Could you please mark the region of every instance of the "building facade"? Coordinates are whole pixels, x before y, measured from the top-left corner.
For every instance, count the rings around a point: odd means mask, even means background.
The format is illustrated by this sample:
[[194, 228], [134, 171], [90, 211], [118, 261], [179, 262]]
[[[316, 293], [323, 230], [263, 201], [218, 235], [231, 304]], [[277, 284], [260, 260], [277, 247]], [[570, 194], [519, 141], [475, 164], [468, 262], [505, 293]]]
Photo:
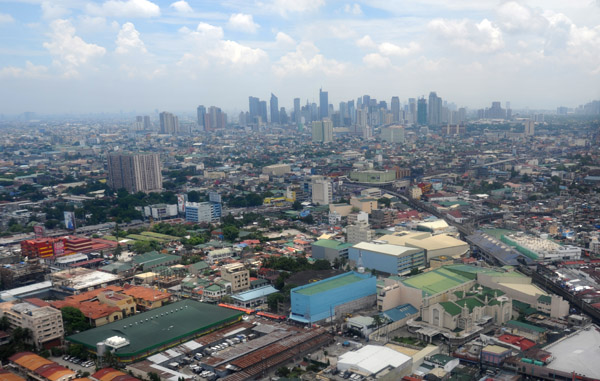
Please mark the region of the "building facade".
[[13, 329], [18, 327], [31, 330], [33, 344], [39, 349], [60, 345], [64, 334], [62, 315], [60, 311], [49, 306], [45, 306], [39, 307], [33, 304], [26, 302], [13, 304], [2, 309], [3, 315], [6, 316], [10, 325]]
[[159, 154], [129, 154], [120, 153], [108, 155], [108, 175], [109, 173], [108, 185], [112, 188], [116, 190], [124, 188], [131, 193], [140, 192], [151, 192], [155, 191], [160, 192], [162, 189], [162, 178]]
[[228, 264], [221, 267], [221, 278], [231, 283], [231, 292], [233, 293], [246, 290], [250, 288], [249, 272], [242, 263], [234, 263], [232, 264]]

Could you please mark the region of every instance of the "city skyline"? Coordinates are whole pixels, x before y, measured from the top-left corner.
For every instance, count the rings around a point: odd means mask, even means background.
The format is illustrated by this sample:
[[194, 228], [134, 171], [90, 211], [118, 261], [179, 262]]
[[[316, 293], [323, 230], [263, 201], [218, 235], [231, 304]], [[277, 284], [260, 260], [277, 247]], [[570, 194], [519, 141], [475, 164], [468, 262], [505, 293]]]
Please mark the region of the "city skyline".
[[12, 114], [30, 111], [44, 114], [158, 110], [193, 110], [200, 104], [217, 105], [226, 111], [246, 109], [249, 94], [267, 100], [272, 92], [278, 97], [280, 106], [290, 111], [294, 97], [319, 103], [319, 87], [328, 92], [329, 102], [334, 105], [365, 93], [388, 101], [396, 95], [403, 104], [410, 97], [426, 97], [432, 91], [454, 103], [474, 109], [486, 106], [493, 101], [512, 101], [512, 108], [554, 109], [559, 106], [575, 107], [600, 97], [600, 34], [600, 4], [596, 1], [561, 2], [557, 1], [487, 2], [466, 1], [446, 3], [432, 0], [425, 2], [347, 2], [318, 0], [208, 3], [176, 1], [120, 0], [77, 2], [64, 0], [35, 2], [5, 1], [0, 6], [0, 28], [5, 36], [0, 45], [2, 60], [0, 75], [4, 85], [0, 113]]

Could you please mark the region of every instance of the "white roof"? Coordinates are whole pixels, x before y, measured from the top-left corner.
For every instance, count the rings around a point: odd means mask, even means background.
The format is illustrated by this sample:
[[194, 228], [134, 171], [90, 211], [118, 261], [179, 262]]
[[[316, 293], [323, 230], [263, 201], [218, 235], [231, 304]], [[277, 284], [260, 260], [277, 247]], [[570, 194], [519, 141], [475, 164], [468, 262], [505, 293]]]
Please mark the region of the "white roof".
[[357, 249], [370, 251], [388, 255], [399, 256], [411, 251], [417, 251], [420, 250], [415, 248], [397, 245], [387, 244], [378, 244], [365, 242], [361, 242], [353, 246], [353, 248]]
[[337, 366], [339, 370], [354, 369], [369, 374], [375, 374], [389, 366], [395, 368], [413, 360], [408, 356], [383, 346], [367, 345], [356, 351], [351, 351], [339, 356]]

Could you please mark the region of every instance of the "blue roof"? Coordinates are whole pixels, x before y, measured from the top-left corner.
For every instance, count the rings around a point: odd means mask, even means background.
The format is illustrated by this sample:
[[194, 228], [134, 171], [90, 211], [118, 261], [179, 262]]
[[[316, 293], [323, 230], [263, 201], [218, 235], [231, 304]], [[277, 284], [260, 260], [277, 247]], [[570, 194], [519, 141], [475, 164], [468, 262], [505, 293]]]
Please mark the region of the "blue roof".
[[254, 289], [245, 291], [231, 296], [234, 300], [238, 300], [242, 302], [246, 302], [276, 293], [280, 291], [270, 285], [269, 286], [261, 287]]
[[394, 322], [401, 320], [411, 315], [418, 313], [418, 311], [415, 307], [410, 304], [404, 304], [382, 312], [386, 317]]

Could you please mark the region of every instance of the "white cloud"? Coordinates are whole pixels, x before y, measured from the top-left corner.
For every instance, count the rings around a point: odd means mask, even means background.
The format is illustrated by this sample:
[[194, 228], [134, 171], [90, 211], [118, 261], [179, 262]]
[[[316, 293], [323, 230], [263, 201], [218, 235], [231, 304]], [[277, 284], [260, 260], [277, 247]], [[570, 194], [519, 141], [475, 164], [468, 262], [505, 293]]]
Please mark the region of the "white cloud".
[[199, 37], [203, 39], [222, 39], [224, 35], [223, 29], [220, 27], [214, 26], [208, 23], [200, 22], [197, 27], [195, 32], [192, 33], [193, 36]]
[[231, 15], [227, 24], [229, 28], [240, 31], [250, 33], [256, 33], [260, 26], [253, 21], [253, 16], [249, 14], [238, 13]]
[[38, 78], [42, 76], [48, 72], [47, 67], [40, 65], [35, 65], [28, 61], [27, 61], [24, 68], [11, 66], [0, 68], [0, 78], [10, 77], [19, 78]]
[[276, 45], [281, 48], [283, 48], [291, 46], [295, 46], [296, 42], [295, 41], [292, 37], [287, 34], [283, 32], [278, 32], [275, 38]]
[[127, 22], [122, 27], [118, 34], [116, 42], [117, 47], [116, 49], [116, 53], [121, 54], [125, 54], [133, 52], [142, 53], [147, 53], [147, 50], [143, 42], [140, 38], [140, 34], [135, 28], [134, 24]]
[[282, 15], [282, 16], [286, 16], [290, 13], [299, 13], [317, 10], [319, 8], [325, 4], [325, 0], [273, 0], [270, 6], [274, 11]]
[[420, 45], [414, 42], [410, 42], [407, 47], [403, 47], [387, 42], [379, 44], [378, 49], [380, 53], [386, 56], [406, 56], [414, 53], [420, 50]]
[[219, 63], [231, 64], [235, 66], [254, 65], [267, 58], [267, 54], [261, 49], [254, 49], [240, 44], [234, 41], [226, 40], [228, 41], [220, 41], [216, 48], [209, 52], [210, 55], [218, 59]]
[[14, 19], [10, 14], [0, 13], [0, 24], [6, 24], [14, 22]]
[[159, 6], [148, 0], [108, 0], [100, 6], [93, 4], [88, 4], [87, 9], [89, 13], [103, 16], [114, 17], [134, 17], [147, 18], [160, 16], [160, 10]]
[[369, 35], [366, 35], [356, 41], [357, 46], [362, 48], [366, 48], [368, 49], [377, 47], [376, 46], [376, 44]]
[[316, 72], [321, 72], [327, 75], [342, 75], [345, 69], [345, 65], [333, 59], [328, 59], [324, 57], [313, 43], [309, 42], [301, 42], [296, 48], [295, 52], [290, 52], [280, 58], [278, 62], [274, 64], [273, 69], [276, 75], [281, 77], [292, 74], [312, 74]]
[[360, 15], [363, 13], [361, 8], [359, 4], [355, 3], [353, 4], [346, 4], [344, 7], [344, 12], [354, 15]]
[[170, 4], [170, 7], [174, 8], [177, 12], [184, 13], [191, 13], [194, 11], [193, 10], [189, 4], [184, 0], [180, 0]]
[[390, 59], [381, 55], [377, 53], [370, 53], [372, 54], [368, 54], [363, 57], [363, 63], [369, 67], [376, 68], [384, 68], [392, 66]]
[[494, 52], [504, 47], [504, 43], [501, 30], [487, 19], [483, 19], [480, 23], [465, 19], [461, 20], [445, 19], [438, 18], [433, 20], [428, 23], [428, 28], [440, 39], [462, 49], [477, 53], [485, 53]]
[[51, 20], [64, 17], [70, 14], [70, 10], [61, 5], [54, 2], [48, 1], [43, 1], [41, 4], [42, 13], [42, 17], [46, 19], [50, 19]]
[[542, 16], [538, 10], [531, 8], [524, 4], [519, 3], [515, 1], [509, 1], [501, 4], [497, 11], [500, 26], [507, 31], [542, 31], [548, 24], [547, 20]]
[[52, 22], [51, 25], [52, 32], [50, 33], [51, 41], [42, 44], [55, 58], [55, 64], [61, 66], [65, 71], [65, 75], [69, 76], [78, 75], [77, 69], [95, 58], [103, 56], [107, 50], [100, 46], [86, 42], [75, 34], [75, 29], [68, 20], [59, 19]]

